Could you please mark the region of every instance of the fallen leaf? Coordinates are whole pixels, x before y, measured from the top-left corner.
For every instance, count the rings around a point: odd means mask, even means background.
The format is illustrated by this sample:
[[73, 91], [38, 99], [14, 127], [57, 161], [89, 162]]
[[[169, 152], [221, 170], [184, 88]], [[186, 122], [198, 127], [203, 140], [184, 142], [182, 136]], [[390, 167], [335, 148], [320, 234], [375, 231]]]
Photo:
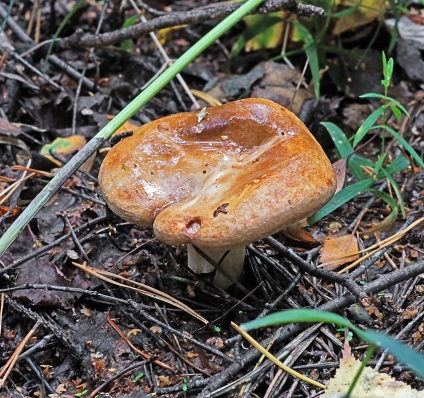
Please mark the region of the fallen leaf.
[[335, 23], [331, 34], [338, 35], [351, 29], [368, 24], [382, 15], [385, 3], [380, 0], [363, 0], [359, 3], [355, 0], [340, 0], [336, 2], [342, 9], [346, 9], [354, 7], [358, 7], [350, 14], [342, 17], [335, 20]]
[[91, 313], [90, 309], [86, 308], [82, 308], [80, 311], [82, 314], [88, 317], [92, 316], [91, 315]]
[[343, 189], [345, 180], [347, 159], [345, 158], [341, 158], [343, 159], [340, 159], [334, 163], [332, 165], [336, 175], [336, 189], [335, 193], [337, 193]]
[[304, 219], [289, 225], [289, 226], [286, 227], [281, 231], [285, 236], [289, 238], [297, 241], [308, 242], [312, 243], [317, 241], [307, 232], [302, 228], [307, 226], [307, 221], [308, 220]]
[[199, 356], [199, 354], [191, 352], [187, 352], [186, 354], [187, 358], [194, 358]]
[[331, 237], [323, 241], [323, 246], [320, 251], [320, 260], [321, 266], [326, 269], [331, 270], [341, 265], [346, 263], [351, 262], [359, 258], [358, 249], [358, 245], [356, 237], [353, 235], [346, 235], [341, 237], [331, 238]]
[[21, 130], [17, 127], [9, 122], [8, 119], [4, 118], [0, 118], [0, 134], [10, 136], [18, 136], [21, 132]]
[[160, 385], [162, 388], [165, 387], [166, 387], [172, 384], [171, 379], [170, 380], [169, 376], [158, 376], [158, 378], [160, 381], [161, 382]]
[[[275, 48], [281, 45], [283, 35], [285, 26], [284, 17], [287, 17], [287, 13], [281, 11], [281, 12], [272, 13], [264, 15], [249, 15], [244, 18], [247, 27], [255, 27], [258, 34], [256, 35], [245, 44], [245, 51], [248, 52], [256, 51], [264, 48], [271, 49]], [[281, 21], [276, 23], [273, 22], [274, 19], [281, 19]]]
[[[78, 135], [74, 135], [66, 138], [59, 138], [55, 139], [52, 143], [44, 145], [41, 150], [40, 153], [46, 157], [59, 166], [62, 165], [61, 161], [66, 162], [72, 155], [80, 150], [85, 146], [86, 142], [86, 138], [82, 136]], [[54, 157], [57, 157], [61, 160], [59, 161]]]
[[[369, 367], [365, 367], [351, 395], [351, 398], [415, 398], [424, 397], [424, 391], [417, 391], [405, 383], [398, 381], [386, 374], [377, 372]], [[344, 398], [350, 386], [362, 363], [354, 358], [346, 341], [343, 353], [343, 357], [340, 362], [340, 366], [335, 375], [330, 381], [322, 398]]]
[[[35, 260], [29, 261], [22, 266], [16, 280], [16, 286], [27, 284], [37, 284], [59, 286], [65, 287], [70, 286], [70, 282], [56, 266], [56, 265], [44, 258], [36, 258]], [[39, 289], [23, 289], [13, 293], [13, 296], [25, 300], [29, 300], [32, 305], [46, 306], [50, 308], [62, 308], [70, 305], [73, 295], [62, 291], [58, 291]]]

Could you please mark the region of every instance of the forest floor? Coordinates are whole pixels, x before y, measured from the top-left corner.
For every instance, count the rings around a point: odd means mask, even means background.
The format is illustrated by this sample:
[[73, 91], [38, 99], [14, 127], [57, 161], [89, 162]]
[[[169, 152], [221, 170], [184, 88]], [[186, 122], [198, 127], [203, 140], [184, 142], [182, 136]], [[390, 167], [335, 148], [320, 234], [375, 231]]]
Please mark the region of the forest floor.
[[[383, 141], [382, 130], [371, 131], [355, 149], [355, 154], [376, 163], [384, 152], [384, 168], [401, 157], [407, 164], [390, 178], [376, 177], [373, 166], [360, 166], [364, 178], [375, 178], [374, 191], [366, 188], [314, 224], [285, 234], [280, 233], [248, 246], [241, 283], [225, 291], [211, 285], [211, 275], [195, 275], [188, 269], [185, 246], [168, 246], [156, 239], [151, 229], [134, 226], [111, 212], [99, 190], [97, 177], [108, 143], [74, 173], [25, 227], [0, 260], [0, 397], [233, 397], [314, 397], [324, 391], [278, 369], [232, 327], [286, 309], [312, 308], [337, 313], [362, 329], [373, 328], [422, 351], [424, 346], [424, 242], [423, 235], [424, 199], [424, 171], [406, 148], [412, 148], [423, 159], [424, 145], [424, 43], [417, 33], [405, 38], [399, 24], [400, 37], [393, 39], [387, 22], [392, 14], [388, 12], [362, 24], [356, 23], [343, 33], [335, 34], [332, 19], [318, 41], [318, 33], [328, 20], [325, 15], [299, 19], [311, 31], [320, 64], [319, 97], [306, 61], [303, 41], [288, 40], [289, 64], [280, 56], [283, 31], [275, 33], [278, 45], [246, 52], [248, 26], [241, 21], [186, 68], [183, 73], [143, 107], [119, 131], [124, 132], [165, 116], [249, 97], [268, 98], [292, 110], [308, 126], [337, 170], [339, 188], [358, 182], [348, 161], [342, 160], [323, 122], [335, 123], [348, 138], [353, 137], [365, 119], [383, 103], [377, 98], [359, 98], [366, 93], [384, 94], [381, 52], [393, 45], [394, 70], [389, 92], [411, 115], [398, 120], [392, 112], [385, 122], [405, 140], [407, 147], [387, 133]], [[80, 7], [71, 15], [72, 4], [61, 0], [29, 2], [16, 0], [7, 18], [8, 3], [0, 3], [3, 32], [0, 36], [0, 235], [4, 234], [21, 213], [69, 160], [167, 65], [167, 61], [148, 33], [126, 41], [118, 34], [125, 20], [138, 14], [132, 2], [80, 2]], [[292, 323], [285, 326], [271, 326], [249, 332], [253, 337], [295, 370], [324, 385], [334, 378], [347, 343], [356, 359], [363, 359], [369, 346], [361, 339], [335, 324]], [[166, 56], [174, 61], [216, 24], [205, 0], [138, 2], [152, 26], [162, 17], [172, 20], [158, 35]], [[424, 382], [391, 355], [377, 350], [367, 365], [421, 391]], [[423, 30], [424, 9], [420, 2], [403, 11], [403, 17]], [[70, 16], [59, 35], [49, 61], [45, 63], [49, 43], [66, 17]], [[356, 267], [343, 274], [337, 272], [358, 259]], [[363, 257], [374, 244], [378, 250], [368, 258]], [[224, 1], [212, 12], [223, 11], [227, 5]], [[377, 244], [394, 236], [386, 248]], [[384, 199], [389, 195], [395, 203], [391, 208]], [[182, 80], [194, 92], [195, 97], [182, 86]], [[340, 260], [331, 268], [327, 260]]]

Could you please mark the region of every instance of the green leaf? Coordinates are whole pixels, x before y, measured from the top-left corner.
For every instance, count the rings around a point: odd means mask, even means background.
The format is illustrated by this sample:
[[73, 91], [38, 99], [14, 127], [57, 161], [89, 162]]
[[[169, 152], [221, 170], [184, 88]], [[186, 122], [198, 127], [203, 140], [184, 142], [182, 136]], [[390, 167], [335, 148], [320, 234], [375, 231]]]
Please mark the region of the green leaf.
[[243, 33], [235, 42], [230, 53], [230, 63], [245, 47], [247, 42], [257, 36], [264, 31], [265, 28], [269, 28], [285, 20], [277, 15], [275, 13], [264, 16], [265, 15], [253, 15], [248, 17], [256, 17], [251, 20], [255, 22], [246, 28]]
[[387, 154], [380, 155], [374, 167], [373, 172], [374, 176], [375, 174], [376, 176], [382, 167]]
[[309, 62], [309, 66], [312, 76], [314, 84], [314, 88], [316, 99], [319, 99], [320, 95], [320, 77], [319, 68], [318, 53], [316, 43], [313, 37], [309, 31], [306, 27], [296, 20], [292, 20], [293, 24], [304, 39], [306, 44], [304, 47], [304, 49], [308, 57]]
[[388, 216], [384, 218], [384, 220], [379, 223], [375, 226], [371, 228], [366, 230], [367, 233], [373, 233], [385, 230], [391, 227], [395, 221], [398, 215], [399, 209], [395, 200], [389, 195], [384, 192], [378, 190], [370, 189], [371, 193], [385, 201], [391, 208], [392, 210]]
[[[402, 193], [398, 185], [392, 176], [386, 170], [382, 169], [381, 171], [387, 179], [394, 190], [398, 199], [398, 202], [400, 206], [403, 217], [405, 218], [406, 215], [404, 202], [403, 198]], [[393, 206], [388, 202], [387, 201], [392, 208], [393, 210]], [[394, 206], [397, 206], [396, 202]]]
[[342, 130], [338, 126], [333, 123], [329, 122], [322, 122], [321, 124], [326, 128], [335, 145], [339, 155], [339, 158], [346, 158], [354, 153], [352, 146], [350, 144], [348, 139]]
[[392, 102], [400, 109], [410, 118], [410, 116], [408, 112], [405, 108], [400, 102], [396, 100], [391, 97], [385, 96], [381, 94], [373, 93], [368, 93], [360, 96], [360, 98], [377, 98]]
[[330, 18], [335, 19], [346, 17], [354, 13], [360, 7], [361, 3], [361, 1], [357, 1], [354, 6], [346, 9], [342, 11], [333, 13], [330, 16]]
[[424, 356], [414, 351], [408, 346], [397, 341], [388, 335], [374, 331], [370, 329], [362, 330], [341, 316], [336, 314], [324, 311], [318, 311], [315, 309], [303, 309], [299, 310], [288, 310], [268, 315], [263, 318], [252, 321], [241, 325], [242, 329], [247, 331], [253, 329], [286, 323], [301, 322], [322, 322], [331, 323], [346, 327], [355, 332], [357, 336], [367, 343], [373, 344], [383, 349], [387, 349], [390, 353], [400, 361], [407, 365], [420, 377], [424, 377]]
[[402, 117], [402, 113], [400, 109], [394, 105], [390, 104], [390, 108], [395, 116], [398, 122], [399, 121], [400, 121]]
[[353, 147], [355, 148], [357, 144], [361, 141], [368, 132], [370, 130], [374, 127], [375, 122], [376, 122], [383, 112], [385, 108], [385, 106], [383, 105], [368, 116], [367, 118], [362, 124], [356, 133], [354, 137]]
[[390, 133], [394, 137], [399, 141], [404, 148], [423, 169], [424, 167], [424, 162], [418, 154], [406, 140], [398, 133], [390, 127], [385, 125], [381, 125], [379, 126], [374, 127], [376, 128], [380, 128], [384, 129]]
[[385, 169], [388, 174], [393, 175], [407, 168], [410, 164], [410, 163], [407, 158], [403, 155], [398, 155]]
[[308, 219], [308, 223], [311, 225], [315, 223], [353, 198], [361, 193], [365, 190], [369, 189], [375, 182], [375, 178], [369, 178], [353, 184], [345, 188], [334, 195], [334, 196], [324, 207], [309, 218]]
[[367, 178], [361, 166], [362, 165], [369, 165], [368, 162], [372, 163], [371, 167], [374, 167], [374, 163], [373, 163], [367, 159], [355, 154], [354, 154], [349, 157], [349, 158], [347, 162], [347, 165], [353, 174], [359, 181], [364, 180]]
[[[129, 27], [134, 25], [139, 17], [139, 14], [136, 14], [125, 20], [122, 26], [122, 28], [124, 28]], [[126, 39], [128, 40], [125, 40], [120, 43], [120, 47], [126, 51], [130, 51], [132, 47], [132, 40], [130, 39]]]

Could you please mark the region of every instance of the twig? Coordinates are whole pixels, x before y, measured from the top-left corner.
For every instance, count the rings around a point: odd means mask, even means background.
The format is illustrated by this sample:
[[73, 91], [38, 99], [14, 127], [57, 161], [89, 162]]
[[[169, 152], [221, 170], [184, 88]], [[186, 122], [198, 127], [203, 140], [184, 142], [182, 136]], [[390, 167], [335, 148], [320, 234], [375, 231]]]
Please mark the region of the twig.
[[[176, 12], [158, 17], [150, 21], [114, 31], [98, 35], [86, 34], [78, 31], [69, 37], [57, 41], [56, 46], [63, 49], [71, 47], [101, 47], [116, 44], [125, 40], [138, 38], [145, 34], [162, 29], [180, 25], [195, 24], [217, 20], [222, 20], [240, 7], [240, 4], [231, 4], [218, 7], [213, 7], [182, 12]], [[321, 16], [325, 12], [322, 8], [309, 5], [304, 5], [292, 0], [267, 0], [253, 13], [260, 14], [267, 14], [273, 12], [284, 10], [302, 16]]]
[[357, 285], [355, 281], [348, 276], [338, 274], [334, 272], [321, 269], [315, 267], [311, 265], [296, 254], [293, 250], [288, 248], [283, 245], [278, 241], [271, 237], [269, 237], [263, 240], [276, 250], [285, 256], [291, 261], [295, 263], [299, 268], [313, 276], [321, 278], [333, 282], [338, 283], [345, 287], [360, 300], [367, 296], [365, 292], [361, 287]]
[[[375, 294], [392, 286], [395, 284], [416, 276], [424, 272], [424, 260], [404, 268], [394, 271], [389, 274], [382, 276], [376, 280], [364, 286], [365, 293], [370, 294]], [[204, 398], [211, 397], [212, 392], [216, 390], [235, 376], [247, 365], [254, 361], [259, 357], [259, 353], [252, 350], [242, 356], [242, 361], [230, 365], [219, 374], [211, 377], [207, 386], [197, 398]], [[317, 311], [321, 311], [339, 312], [348, 306], [358, 301], [352, 293], [348, 293], [342, 296], [324, 304], [316, 308]], [[300, 331], [306, 328], [307, 324], [292, 324], [284, 326], [279, 337], [275, 343], [278, 344], [291, 337]], [[261, 346], [267, 346], [272, 338], [268, 338], [261, 342]]]
[[[73, 235], [69, 232], [62, 236], [55, 241], [35, 251], [33, 251], [29, 254], [23, 257], [11, 264], [1, 269], [0, 270], [0, 275], [7, 272], [32, 259], [39, 256], [44, 253], [45, 253], [67, 239]], [[101, 216], [89, 221], [85, 224], [81, 226], [74, 229], [74, 233], [78, 233], [92, 226], [100, 223], [106, 220], [108, 218], [105, 216]]]
[[0, 388], [2, 388], [9, 375], [17, 361], [20, 354], [29, 340], [35, 332], [38, 327], [43, 323], [41, 320], [37, 320], [34, 326], [17, 347], [14, 352], [0, 372]]
[[[84, 85], [88, 90], [94, 91], [96, 87], [95, 84], [88, 79], [84, 77], [80, 73], [65, 62], [55, 56], [49, 56], [48, 61], [62, 70], [71, 77], [77, 81], [80, 79], [82, 79]], [[24, 43], [34, 45], [34, 41], [30, 38], [14, 20], [13, 18], [8, 18], [7, 17], [7, 11], [0, 2], [0, 17], [4, 20], [7, 18], [7, 22], [8, 25], [16, 36]], [[98, 88], [97, 91], [105, 91], [100, 88]]]
[[209, 345], [203, 343], [193, 338], [186, 333], [182, 332], [171, 327], [155, 318], [142, 309], [140, 305], [132, 300], [128, 300], [130, 306], [136, 310], [138, 314], [152, 322], [160, 326], [164, 329], [169, 331], [174, 334], [214, 354], [222, 358], [226, 361], [230, 363], [234, 363], [234, 359], [228, 356], [224, 353], [220, 351]]
[[102, 384], [90, 393], [87, 398], [92, 398], [99, 394], [99, 392], [103, 390], [108, 384], [115, 380], [116, 380], [130, 371], [137, 368], [145, 365], [146, 364], [150, 362], [150, 360], [144, 360], [146, 361], [142, 361], [134, 363], [125, 368], [121, 371], [119, 372], [111, 378], [107, 380]]
[[75, 358], [79, 360], [82, 352], [82, 348], [72, 339], [61, 330], [57, 325], [36, 313], [35, 312], [12, 299], [6, 296], [5, 303], [20, 315], [33, 321], [42, 323], [42, 326], [53, 333], [59, 341], [63, 343], [69, 351], [71, 355]]

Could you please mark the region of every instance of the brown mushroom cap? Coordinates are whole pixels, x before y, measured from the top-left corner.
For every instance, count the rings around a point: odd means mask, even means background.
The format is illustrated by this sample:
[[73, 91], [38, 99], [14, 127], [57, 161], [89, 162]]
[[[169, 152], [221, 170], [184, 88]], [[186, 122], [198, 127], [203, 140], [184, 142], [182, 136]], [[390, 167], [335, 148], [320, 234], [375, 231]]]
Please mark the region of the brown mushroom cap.
[[233, 247], [246, 245], [278, 231], [284, 227], [313, 214], [329, 201], [334, 193], [336, 184], [334, 171], [324, 151], [302, 122], [290, 111], [271, 101], [263, 99], [246, 99], [196, 112], [177, 114], [154, 121], [137, 129], [132, 136], [123, 140], [113, 147], [104, 160], [99, 175], [100, 189], [112, 210], [126, 220], [139, 225], [153, 227], [156, 237], [167, 244], [191, 243], [200, 247], [229, 249]]

